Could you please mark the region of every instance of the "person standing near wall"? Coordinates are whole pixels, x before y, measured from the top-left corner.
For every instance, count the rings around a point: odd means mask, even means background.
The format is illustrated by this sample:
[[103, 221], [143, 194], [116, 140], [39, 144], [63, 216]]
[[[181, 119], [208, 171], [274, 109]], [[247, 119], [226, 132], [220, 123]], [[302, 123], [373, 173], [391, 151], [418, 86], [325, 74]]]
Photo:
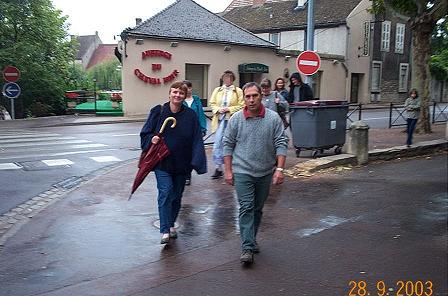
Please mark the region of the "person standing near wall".
[[223, 157], [223, 147], [222, 140], [228, 121], [233, 114], [243, 108], [244, 102], [243, 97], [243, 93], [241, 89], [233, 85], [235, 80], [235, 76], [233, 72], [227, 69], [222, 76], [223, 85], [214, 89], [210, 99], [209, 104], [212, 109], [212, 113], [213, 115], [211, 125], [211, 131], [215, 132], [213, 150], [213, 160], [215, 164], [215, 169], [214, 174], [210, 177], [213, 179], [217, 179], [223, 177], [223, 172], [222, 165], [224, 164]]
[[283, 184], [284, 178], [283, 172], [286, 158], [288, 140], [281, 120], [276, 112], [266, 108], [262, 105], [261, 88], [256, 82], [249, 82], [243, 87], [245, 104], [244, 109], [234, 114], [230, 119], [223, 139], [225, 171], [225, 180], [227, 184], [235, 186], [239, 204], [239, 222], [242, 251], [240, 258], [242, 263], [253, 263], [253, 254], [260, 251], [256, 238], [261, 220], [263, 207], [269, 193], [271, 181], [274, 185]]
[[278, 92], [285, 100], [287, 100], [289, 96], [289, 93], [287, 89], [286, 88], [286, 82], [284, 78], [280, 77], [278, 78], [277, 78], [274, 84], [274, 88], [273, 90]]
[[289, 94], [287, 99], [289, 103], [293, 103], [302, 101], [313, 100], [314, 98], [312, 90], [308, 84], [304, 83], [301, 77], [300, 73], [296, 72], [291, 75], [290, 80], [290, 89]]
[[412, 144], [413, 135], [420, 113], [421, 102], [416, 89], [412, 89], [409, 94], [409, 96], [406, 100], [405, 102], [405, 106], [407, 121], [407, 139], [406, 144], [409, 148]]
[[[201, 101], [200, 97], [192, 94], [192, 85], [191, 81], [187, 80], [182, 81], [187, 87], [188, 91], [185, 99], [183, 104], [188, 107], [192, 109], [197, 114], [202, 135], [203, 138], [205, 136], [207, 131], [206, 118]], [[187, 176], [185, 185], [189, 186], [190, 184], [191, 186], [191, 170], [190, 172]]]

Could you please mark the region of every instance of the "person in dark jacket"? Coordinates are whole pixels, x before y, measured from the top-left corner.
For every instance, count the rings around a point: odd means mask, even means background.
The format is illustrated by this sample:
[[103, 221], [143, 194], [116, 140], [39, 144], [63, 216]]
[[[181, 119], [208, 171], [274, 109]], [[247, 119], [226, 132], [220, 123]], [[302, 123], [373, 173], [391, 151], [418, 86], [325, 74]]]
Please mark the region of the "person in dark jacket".
[[288, 97], [288, 102], [291, 103], [303, 101], [313, 100], [314, 98], [312, 90], [308, 84], [304, 83], [302, 79], [300, 73], [296, 72], [291, 75], [290, 80], [290, 89]]
[[[199, 122], [201, 129], [202, 134], [203, 138], [206, 134], [207, 130], [206, 118], [201, 101], [200, 97], [192, 94], [192, 85], [191, 81], [187, 80], [182, 81], [187, 87], [188, 91], [185, 99], [183, 103], [186, 106], [194, 110], [198, 117]], [[187, 176], [186, 183], [187, 186], [191, 185], [191, 170], [190, 172]]]
[[163, 122], [168, 117], [174, 117], [177, 123], [174, 128], [167, 127], [163, 133], [163, 137], [170, 152], [169, 156], [160, 161], [154, 170], [157, 182], [158, 194], [158, 206], [160, 222], [161, 244], [165, 244], [169, 242], [170, 238], [174, 239], [178, 237], [174, 226], [181, 207], [181, 200], [187, 175], [193, 168], [199, 174], [203, 174], [207, 172], [207, 164], [201, 129], [196, 113], [191, 109], [183, 105], [188, 89], [182, 82], [176, 82], [171, 85], [169, 93], [169, 102], [162, 105], [158, 105], [151, 109], [149, 116], [140, 133], [142, 150], [147, 151], [152, 144], [157, 144], [160, 140], [158, 133]]

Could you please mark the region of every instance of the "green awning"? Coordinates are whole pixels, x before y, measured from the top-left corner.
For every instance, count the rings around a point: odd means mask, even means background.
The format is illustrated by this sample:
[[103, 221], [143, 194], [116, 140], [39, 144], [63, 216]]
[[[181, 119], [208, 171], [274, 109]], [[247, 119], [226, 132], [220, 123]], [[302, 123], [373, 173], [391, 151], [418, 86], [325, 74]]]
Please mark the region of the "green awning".
[[238, 67], [239, 73], [269, 73], [269, 66], [263, 64], [257, 63], [243, 63], [245, 64], [240, 64]]

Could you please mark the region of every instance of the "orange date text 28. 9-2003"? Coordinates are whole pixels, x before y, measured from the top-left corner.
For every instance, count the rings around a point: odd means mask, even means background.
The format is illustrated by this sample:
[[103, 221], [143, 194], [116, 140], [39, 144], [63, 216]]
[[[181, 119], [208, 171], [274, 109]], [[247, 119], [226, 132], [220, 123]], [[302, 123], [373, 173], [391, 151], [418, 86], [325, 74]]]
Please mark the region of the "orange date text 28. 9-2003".
[[349, 287], [348, 296], [434, 296], [434, 288], [433, 284], [431, 280], [399, 280], [393, 283], [388, 283], [382, 280], [370, 283], [370, 282], [362, 280], [356, 281], [351, 280], [348, 284]]

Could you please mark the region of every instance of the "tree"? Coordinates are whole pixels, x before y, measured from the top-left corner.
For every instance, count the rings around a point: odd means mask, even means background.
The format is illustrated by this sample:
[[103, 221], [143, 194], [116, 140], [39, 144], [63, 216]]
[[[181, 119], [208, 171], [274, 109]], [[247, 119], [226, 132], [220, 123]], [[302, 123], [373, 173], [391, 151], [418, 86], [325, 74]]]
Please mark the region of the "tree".
[[438, 22], [432, 37], [431, 46], [432, 50], [432, 54], [430, 62], [430, 69], [431, 73], [437, 80], [442, 81], [448, 80], [448, 18], [444, 18], [444, 19]]
[[97, 88], [105, 90], [117, 89], [121, 89], [121, 70], [117, 68], [121, 63], [116, 59], [115, 59], [99, 64], [93, 67], [86, 72], [89, 78], [89, 81], [93, 81], [93, 79], [97, 79]]
[[419, 122], [419, 130], [428, 133], [432, 132], [429, 117], [429, 103], [430, 101], [429, 86], [431, 76], [430, 73], [429, 64], [431, 53], [431, 38], [438, 21], [447, 16], [448, 4], [448, 0], [373, 0], [373, 4], [372, 8], [375, 13], [380, 13], [388, 9], [392, 10], [410, 17], [410, 24], [412, 35], [413, 56], [412, 58], [414, 67], [416, 67], [417, 77], [412, 77], [413, 83], [418, 88], [422, 104]]
[[13, 65], [20, 69], [22, 75], [18, 83], [21, 87], [22, 93], [17, 103], [17, 114], [21, 117], [28, 115], [40, 115], [61, 114], [65, 113], [64, 91], [69, 81], [69, 67], [74, 59], [75, 49], [75, 42], [69, 39], [67, 33], [66, 17], [61, 16], [61, 11], [55, 9], [50, 0], [0, 0], [0, 65], [2, 69], [8, 65]]

